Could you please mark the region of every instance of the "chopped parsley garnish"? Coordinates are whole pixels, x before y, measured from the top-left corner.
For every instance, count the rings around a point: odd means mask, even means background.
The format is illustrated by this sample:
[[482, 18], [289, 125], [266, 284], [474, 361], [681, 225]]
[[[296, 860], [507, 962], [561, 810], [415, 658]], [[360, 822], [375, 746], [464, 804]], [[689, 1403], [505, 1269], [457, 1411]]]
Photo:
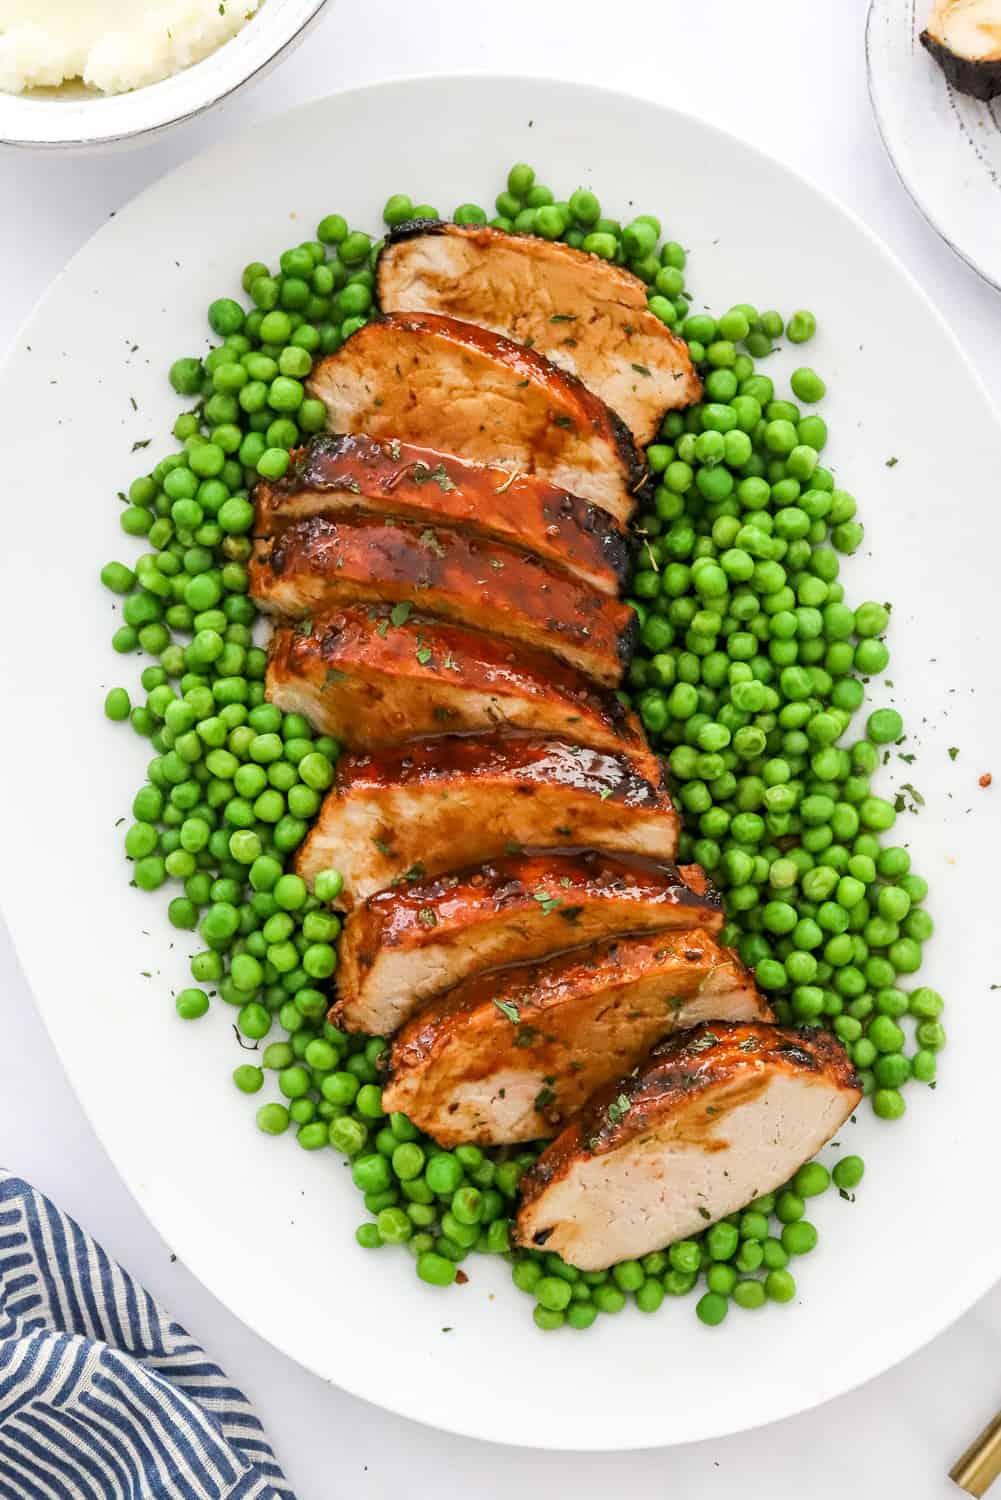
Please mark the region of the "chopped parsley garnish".
[[373, 837], [372, 842], [381, 854], [385, 857], [391, 857], [393, 852], [391, 846], [381, 838]]
[[517, 1005], [512, 1002], [507, 1002], [495, 999], [494, 998], [493, 1003], [500, 1012], [513, 1024], [519, 1023], [520, 1015]]
[[577, 315], [559, 313], [555, 313], [550, 318], [550, 323], [559, 323], [577, 321]]
[[575, 426], [572, 420], [567, 414], [556, 414], [553, 419], [556, 426], [566, 429], [571, 429]]
[[549, 915], [561, 905], [561, 898], [549, 896], [545, 891], [535, 892], [533, 898], [541, 907], [544, 914]]
[[637, 373], [644, 377], [651, 378], [651, 372], [649, 368], [643, 365], [636, 363], [632, 363], [631, 368]]
[[606, 1112], [609, 1123], [613, 1125], [619, 1125], [631, 1107], [629, 1098], [624, 1093], [620, 1093], [609, 1105]]
[[432, 469], [425, 463], [419, 461], [414, 467], [413, 478], [418, 485], [433, 482], [445, 493], [455, 489], [456, 485], [447, 472], [443, 463], [439, 463]]
[[410, 602], [402, 601], [393, 606], [390, 615], [390, 621], [394, 627], [399, 627], [405, 624], [412, 610], [412, 606]]
[[955, 761], [960, 752], [959, 747], [953, 746], [948, 748], [948, 754], [951, 761]]
[[613, 788], [601, 788], [599, 792], [599, 799], [604, 802], [613, 795]]
[[422, 665], [426, 665], [431, 662], [433, 654], [431, 648], [422, 645], [416, 652], [416, 659]]
[[534, 1101], [534, 1105], [535, 1109], [541, 1112], [550, 1107], [556, 1101], [556, 1095], [554, 1091], [547, 1086], [540, 1090]]
[[423, 927], [432, 928], [437, 925], [437, 916], [433, 908], [429, 906], [424, 906], [419, 909], [418, 914], [418, 920]]

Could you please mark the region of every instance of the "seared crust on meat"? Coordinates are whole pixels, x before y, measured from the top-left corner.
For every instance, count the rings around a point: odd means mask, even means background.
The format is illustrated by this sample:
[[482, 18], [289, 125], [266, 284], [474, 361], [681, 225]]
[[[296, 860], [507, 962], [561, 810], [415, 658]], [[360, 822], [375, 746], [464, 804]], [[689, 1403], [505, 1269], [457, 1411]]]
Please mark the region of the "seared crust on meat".
[[633, 608], [593, 589], [521, 549], [450, 526], [426, 526], [375, 516], [331, 517], [315, 515], [285, 527], [277, 537], [258, 540], [250, 568], [250, 595], [264, 608], [293, 618], [353, 603], [406, 602], [427, 613], [499, 635], [539, 650], [547, 650], [607, 686], [617, 686], [630, 657], [638, 628]]
[[771, 1012], [733, 951], [720, 947], [702, 931], [615, 938], [542, 961], [475, 976], [432, 1002], [401, 1031], [393, 1045], [384, 1108], [404, 1113], [444, 1147], [467, 1141], [482, 1145], [534, 1140], [561, 1128], [599, 1087], [633, 1069], [663, 1036], [708, 1020], [771, 1020]]
[[671, 861], [676, 853], [679, 820], [665, 788], [659, 759], [647, 750], [607, 752], [530, 735], [449, 736], [410, 743], [374, 754], [343, 756], [338, 763], [337, 780], [296, 859], [296, 869], [310, 884], [321, 869], [335, 866], [343, 876], [342, 904], [348, 909], [371, 894], [407, 879], [421, 879], [507, 854], [520, 847], [597, 847]]
[[378, 298], [384, 311], [418, 311], [464, 319], [527, 345], [579, 378], [621, 416], [641, 445], [653, 441], [665, 410], [687, 406], [700, 399], [701, 386], [685, 344], [649, 310], [646, 285], [628, 270], [584, 251], [531, 235], [517, 235], [486, 226], [416, 219], [390, 229], [377, 266]]
[[273, 631], [265, 686], [268, 699], [287, 711], [304, 713], [322, 733], [331, 734], [349, 749], [372, 750], [431, 735], [493, 732], [504, 727], [563, 737], [600, 749], [642, 748], [645, 742], [639, 723], [613, 692], [603, 689], [564, 663], [489, 635], [411, 612], [358, 605]]
[[747, 1023], [708, 1022], [662, 1042], [634, 1073], [601, 1089], [580, 1114], [543, 1153], [524, 1178], [516, 1232], [519, 1243], [552, 1250], [583, 1269], [600, 1269], [624, 1257], [640, 1256], [694, 1232], [780, 1185], [838, 1129], [861, 1098], [860, 1082], [843, 1047], [827, 1032]]
[[465, 529], [523, 547], [607, 594], [617, 594], [626, 582], [632, 549], [624, 527], [607, 510], [558, 488], [536, 474], [514, 474], [500, 467], [469, 462], [429, 447], [362, 435], [318, 434], [294, 455], [290, 474], [273, 484], [262, 480], [255, 489], [257, 536], [271, 536], [285, 525], [313, 514], [341, 515], [362, 512], [398, 516], [426, 524], [461, 524]]
[[628, 521], [639, 495], [649, 493], [648, 477], [641, 455], [623, 421], [579, 381], [531, 350], [475, 325], [431, 314], [389, 314], [363, 326], [337, 351], [317, 363], [308, 382], [309, 393], [326, 404], [329, 430], [439, 445], [463, 458], [539, 475]]
[[940, 66], [950, 84], [959, 91], [986, 102], [1001, 94], [1001, 13], [996, 0], [934, 0], [926, 28], [920, 33], [920, 41]]
[[476, 972], [547, 955], [615, 934], [647, 930], [703, 928], [717, 931], [723, 922], [722, 904], [698, 867], [677, 868], [625, 856], [590, 851], [512, 856], [430, 880], [413, 882], [375, 895], [348, 915], [343, 934], [338, 975], [338, 1001], [330, 1014], [336, 1025], [377, 1034], [390, 1034], [427, 999]]

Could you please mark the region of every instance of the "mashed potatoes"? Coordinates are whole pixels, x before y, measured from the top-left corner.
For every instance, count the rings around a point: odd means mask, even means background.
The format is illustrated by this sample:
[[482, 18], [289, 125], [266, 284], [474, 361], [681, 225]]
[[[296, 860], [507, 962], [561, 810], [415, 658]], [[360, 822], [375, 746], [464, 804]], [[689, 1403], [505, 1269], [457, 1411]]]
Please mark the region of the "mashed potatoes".
[[234, 36], [258, 8], [260, 0], [128, 0], [0, 0], [0, 91], [17, 93], [38, 86], [55, 86], [75, 78], [104, 93], [117, 93], [135, 89], [161, 80], [199, 61]]

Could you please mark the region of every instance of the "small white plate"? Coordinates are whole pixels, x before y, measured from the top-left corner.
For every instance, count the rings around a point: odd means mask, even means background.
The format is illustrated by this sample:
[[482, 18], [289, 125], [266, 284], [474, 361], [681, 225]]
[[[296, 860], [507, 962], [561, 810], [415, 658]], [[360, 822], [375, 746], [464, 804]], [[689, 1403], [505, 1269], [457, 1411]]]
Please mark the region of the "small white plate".
[[865, 34], [869, 91], [879, 131], [898, 176], [929, 223], [966, 262], [993, 286], [1001, 288], [1001, 96], [986, 104], [956, 91], [919, 40], [931, 7], [931, 0], [871, 0]]
[[[173, 1250], [245, 1322], [321, 1376], [409, 1417], [496, 1442], [583, 1449], [635, 1448], [692, 1441], [771, 1421], [834, 1396], [902, 1359], [969, 1306], [1001, 1271], [1001, 1195], [996, 1191], [998, 948], [994, 900], [1001, 801], [976, 783], [1001, 754], [996, 625], [1001, 433], [988, 399], [940, 315], [891, 256], [843, 209], [777, 163], [699, 120], [609, 92], [548, 81], [474, 77], [398, 82], [341, 94], [260, 123], [167, 176], [102, 228], [48, 292], [0, 373], [6, 571], [0, 599], [4, 725], [0, 738], [0, 894], [28, 976], [70, 1078], [119, 1171]], [[116, 492], [173, 447], [168, 432], [180, 405], [165, 379], [172, 358], [205, 349], [208, 301], [238, 291], [242, 265], [302, 240], [332, 210], [376, 231], [385, 197], [402, 190], [447, 212], [470, 198], [488, 204], [514, 160], [528, 160], [561, 195], [586, 183], [615, 216], [654, 211], [687, 247], [696, 305], [813, 308], [821, 326], [814, 343], [768, 360], [773, 375], [807, 359], [829, 382], [830, 460], [861, 501], [867, 544], [844, 568], [850, 599], [893, 600], [891, 685], [874, 689], [873, 703], [899, 702], [916, 762], [891, 761], [881, 784], [914, 783], [926, 800], [920, 817], [903, 814], [899, 833], [932, 883], [931, 908], [941, 929], [922, 978], [948, 992], [950, 1039], [936, 1092], [910, 1087], [906, 1121], [885, 1126], [864, 1106], [840, 1134], [841, 1150], [862, 1150], [869, 1172], [854, 1204], [829, 1194], [814, 1207], [823, 1246], [799, 1266], [797, 1305], [732, 1315], [716, 1332], [696, 1322], [692, 1299], [601, 1320], [588, 1334], [539, 1334], [502, 1261], [473, 1257], [468, 1285], [443, 1293], [419, 1284], [405, 1251], [361, 1251], [352, 1234], [364, 1211], [339, 1158], [261, 1136], [228, 1074], [243, 1060], [225, 1004], [194, 1025], [177, 1021], [171, 1001], [199, 939], [168, 927], [164, 898], [131, 890], [120, 844], [150, 747], [101, 714], [108, 686], [137, 683], [139, 663], [111, 653], [112, 601], [97, 582], [102, 563], [140, 550], [119, 533]]]

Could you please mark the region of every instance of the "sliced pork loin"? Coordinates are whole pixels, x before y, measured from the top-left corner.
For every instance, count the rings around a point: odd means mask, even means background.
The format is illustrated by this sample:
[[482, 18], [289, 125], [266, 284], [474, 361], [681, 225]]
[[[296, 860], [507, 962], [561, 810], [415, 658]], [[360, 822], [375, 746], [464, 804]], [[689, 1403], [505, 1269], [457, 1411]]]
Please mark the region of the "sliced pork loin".
[[535, 735], [449, 736], [409, 743], [375, 754], [342, 756], [336, 782], [296, 859], [296, 870], [311, 884], [318, 871], [333, 866], [343, 875], [342, 903], [347, 909], [376, 892], [406, 880], [421, 879], [528, 848], [590, 846], [671, 861], [676, 853], [679, 821], [664, 785], [659, 760], [648, 751], [600, 751]]
[[498, 464], [511, 471], [535, 474], [607, 510], [621, 521], [628, 520], [648, 482], [640, 453], [623, 421], [581, 383], [533, 351], [472, 324], [433, 315], [397, 313], [365, 324], [339, 350], [318, 362], [308, 383], [311, 395], [326, 403], [329, 430], [438, 446], [467, 460]]
[[860, 1083], [844, 1050], [829, 1033], [757, 1024], [708, 1022], [660, 1044], [633, 1074], [604, 1088], [542, 1154], [523, 1180], [516, 1239], [523, 1245], [551, 1250], [582, 1270], [600, 1270], [620, 1260], [637, 1258], [694, 1234], [782, 1184], [836, 1132], [861, 1099]]
[[704, 928], [717, 931], [723, 920], [722, 904], [697, 866], [683, 870], [625, 856], [593, 851], [515, 855], [430, 880], [414, 881], [371, 897], [347, 917], [341, 942], [337, 1001], [330, 1018], [347, 1029], [388, 1036], [432, 996], [481, 971], [545, 956], [615, 934], [648, 930]]
[[707, 1020], [771, 1020], [771, 1013], [739, 959], [702, 932], [658, 933], [609, 940], [542, 961], [475, 976], [427, 1005], [399, 1034], [391, 1050], [391, 1076], [383, 1097], [385, 1109], [402, 1112], [444, 1147], [466, 1142], [487, 1145], [527, 1141], [554, 1134], [570, 1120], [597, 1089], [635, 1068], [660, 1038]]
[[384, 311], [411, 311], [441, 314], [475, 323], [530, 347], [582, 380], [623, 419], [641, 445], [653, 441], [665, 411], [697, 402], [702, 389], [685, 344], [649, 310], [646, 285], [628, 270], [579, 249], [531, 235], [515, 235], [491, 227], [416, 220], [391, 229], [377, 264], [378, 299]]
[[617, 686], [631, 655], [637, 628], [636, 615], [628, 605], [595, 590], [519, 548], [445, 525], [427, 526], [376, 516], [330, 517], [319, 514], [289, 525], [277, 537], [258, 540], [250, 568], [250, 594], [263, 608], [295, 618], [357, 602], [409, 603], [427, 613], [500, 635], [539, 650], [547, 650], [607, 686]]
[[493, 732], [503, 727], [566, 738], [597, 749], [641, 748], [645, 743], [640, 723], [615, 695], [560, 661], [495, 637], [427, 617], [401, 603], [393, 608], [353, 606], [273, 631], [266, 680], [267, 698], [286, 711], [304, 713], [322, 733], [334, 736], [347, 748], [368, 751], [431, 735]]
[[606, 594], [618, 594], [628, 575], [631, 549], [624, 526], [605, 510], [552, 485], [535, 474], [515, 474], [498, 467], [469, 462], [429, 447], [360, 435], [318, 434], [297, 454], [289, 474], [277, 483], [260, 482], [255, 490], [257, 536], [271, 536], [287, 524], [317, 514], [336, 516], [362, 513], [399, 517], [426, 525], [457, 524], [470, 531], [522, 547]]

